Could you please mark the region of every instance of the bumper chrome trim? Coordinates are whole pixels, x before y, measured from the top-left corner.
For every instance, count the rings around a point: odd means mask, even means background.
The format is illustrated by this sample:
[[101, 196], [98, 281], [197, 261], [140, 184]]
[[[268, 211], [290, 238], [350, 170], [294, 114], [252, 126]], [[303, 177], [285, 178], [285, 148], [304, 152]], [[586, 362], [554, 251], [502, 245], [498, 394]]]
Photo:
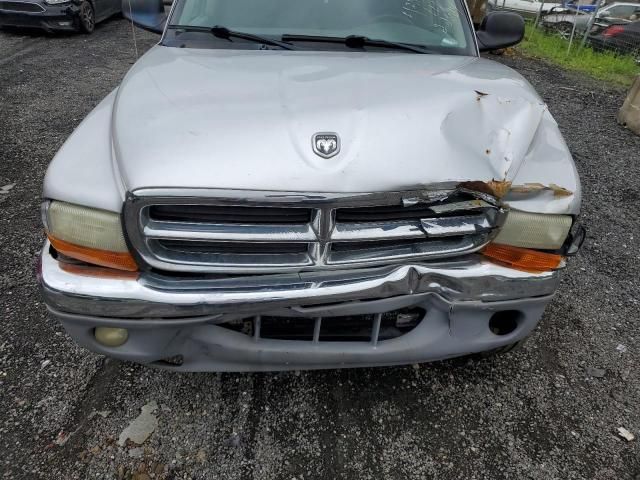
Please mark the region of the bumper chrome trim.
[[137, 279], [93, 278], [64, 271], [50, 253], [50, 246], [47, 241], [42, 252], [39, 278], [45, 301], [49, 307], [62, 312], [94, 315], [101, 317], [140, 318], [169, 318], [202, 316], [223, 313], [261, 313], [267, 308], [312, 306], [330, 303], [377, 299], [424, 293], [435, 294], [448, 301], [469, 301], [494, 302], [547, 296], [554, 293], [559, 283], [559, 272], [532, 274], [492, 264], [479, 255], [470, 255], [461, 260], [442, 263], [422, 263], [356, 270], [273, 275], [260, 275], [218, 279], [205, 278], [193, 279], [167, 277], [145, 272]]

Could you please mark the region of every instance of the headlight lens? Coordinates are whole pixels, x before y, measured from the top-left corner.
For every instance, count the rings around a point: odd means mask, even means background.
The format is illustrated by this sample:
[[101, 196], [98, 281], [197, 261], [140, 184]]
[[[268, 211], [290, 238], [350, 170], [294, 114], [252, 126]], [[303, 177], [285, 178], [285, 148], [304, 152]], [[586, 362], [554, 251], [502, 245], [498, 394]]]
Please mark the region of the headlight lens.
[[573, 217], [566, 215], [541, 214], [510, 210], [505, 223], [497, 237], [493, 243], [533, 249], [558, 250], [563, 246], [573, 223]]
[[83, 207], [63, 202], [54, 201], [50, 203], [47, 216], [49, 232], [58, 239], [86, 247], [117, 252], [129, 252], [125, 241], [120, 221], [120, 216], [114, 213], [100, 210]]
[[66, 256], [94, 264], [123, 270], [136, 271], [137, 266], [129, 251], [125, 240], [119, 215], [115, 213], [76, 205], [58, 201], [45, 202], [43, 209], [44, 222], [48, 237], [55, 249]]
[[71, 0], [45, 0], [45, 3], [49, 5], [55, 5], [65, 3], [67, 3]]

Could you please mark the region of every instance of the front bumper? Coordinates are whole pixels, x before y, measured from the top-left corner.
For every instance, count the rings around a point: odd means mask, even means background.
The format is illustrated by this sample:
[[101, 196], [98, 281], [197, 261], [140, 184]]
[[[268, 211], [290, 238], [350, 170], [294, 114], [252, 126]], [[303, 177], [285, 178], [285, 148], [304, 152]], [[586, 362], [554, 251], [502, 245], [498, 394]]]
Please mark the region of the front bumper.
[[71, 2], [58, 6], [46, 6], [44, 11], [40, 12], [26, 12], [10, 10], [0, 10], [0, 26], [6, 27], [27, 28], [32, 28], [41, 29], [49, 32], [58, 31], [74, 31], [78, 29], [79, 10], [79, 6]]
[[[39, 277], [45, 301], [51, 315], [60, 321], [71, 336], [80, 344], [91, 350], [125, 360], [189, 371], [252, 371], [394, 365], [439, 360], [498, 348], [526, 337], [538, 323], [559, 282], [559, 273], [529, 274], [489, 263], [479, 255], [471, 255], [460, 260], [443, 263], [425, 263], [350, 271], [223, 278], [174, 278], [145, 272], [136, 279], [97, 278], [68, 272], [53, 256], [47, 243], [42, 253]], [[315, 318], [382, 313], [401, 308], [418, 306], [426, 312], [419, 324], [408, 333], [393, 339], [376, 342], [337, 342], [281, 340], [258, 338], [224, 328], [219, 324], [253, 315], [278, 315]], [[94, 339], [94, 329], [99, 326], [125, 328], [130, 332], [127, 342], [118, 348], [103, 347]], [[489, 321], [496, 312], [513, 312], [518, 326], [508, 334], [496, 335], [489, 328]], [[178, 356], [182, 358], [180, 366], [170, 366], [162, 360]]]

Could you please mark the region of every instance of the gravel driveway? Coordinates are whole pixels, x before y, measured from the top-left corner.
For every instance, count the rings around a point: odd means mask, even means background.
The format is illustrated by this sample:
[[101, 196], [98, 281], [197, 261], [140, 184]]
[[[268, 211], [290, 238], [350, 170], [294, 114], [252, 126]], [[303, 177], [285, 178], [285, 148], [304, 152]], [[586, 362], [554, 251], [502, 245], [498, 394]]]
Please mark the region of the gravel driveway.
[[[41, 183], [48, 161], [80, 121], [119, 81], [135, 59], [129, 24], [117, 19], [99, 25], [92, 36], [41, 36], [0, 32], [0, 321], [0, 478], [102, 478], [339, 479], [640, 479], [640, 443], [619, 438], [617, 429], [622, 426], [640, 437], [640, 260], [638, 254], [640, 235], [640, 139], [617, 125], [614, 118], [624, 93], [536, 61], [510, 57], [499, 58], [525, 75], [547, 101], [574, 154], [584, 183], [584, 220], [590, 231], [587, 245], [566, 271], [563, 287], [546, 314], [542, 324], [522, 350], [496, 359], [453, 361], [416, 367], [270, 374], [172, 374], [108, 360], [75, 347], [58, 324], [48, 320], [34, 279], [35, 259], [44, 238], [39, 217]], [[122, 430], [151, 402], [157, 402], [157, 427], [141, 449], [116, 443]], [[139, 49], [147, 49], [156, 37], [137, 31]]]

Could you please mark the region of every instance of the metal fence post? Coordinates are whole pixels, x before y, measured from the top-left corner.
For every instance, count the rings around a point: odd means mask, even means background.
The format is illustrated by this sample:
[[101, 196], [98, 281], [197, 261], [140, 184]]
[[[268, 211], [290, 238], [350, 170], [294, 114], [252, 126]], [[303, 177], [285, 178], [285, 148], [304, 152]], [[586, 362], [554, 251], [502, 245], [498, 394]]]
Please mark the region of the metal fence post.
[[594, 12], [592, 14], [587, 25], [580, 47], [583, 48], [585, 45], [589, 34], [592, 28], [595, 21], [595, 19], [599, 11], [602, 4], [603, 0], [597, 0], [597, 1]]
[[569, 54], [575, 37], [578, 15], [579, 10], [576, 8], [574, 20], [570, 39], [567, 51], [567, 55]]
[[543, 0], [537, 13], [536, 18], [534, 22], [534, 28], [537, 28], [540, 18], [542, 14], [542, 11], [544, 7], [544, 0]]

